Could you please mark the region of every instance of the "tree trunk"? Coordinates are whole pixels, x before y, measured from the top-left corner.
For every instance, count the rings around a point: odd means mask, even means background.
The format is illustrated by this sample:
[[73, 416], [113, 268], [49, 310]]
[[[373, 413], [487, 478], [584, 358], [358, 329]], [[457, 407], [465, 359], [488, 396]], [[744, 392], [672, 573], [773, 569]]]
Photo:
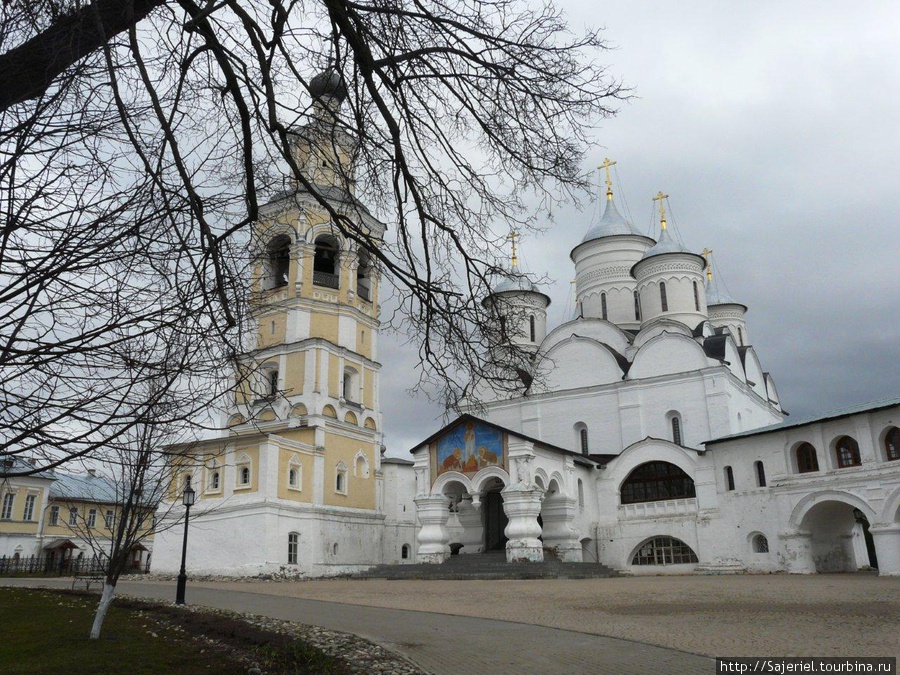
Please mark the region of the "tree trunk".
[[115, 590], [115, 585], [107, 581], [104, 584], [103, 590], [99, 604], [97, 608], [90, 636], [91, 639], [99, 639], [103, 623], [109, 607], [112, 602]]

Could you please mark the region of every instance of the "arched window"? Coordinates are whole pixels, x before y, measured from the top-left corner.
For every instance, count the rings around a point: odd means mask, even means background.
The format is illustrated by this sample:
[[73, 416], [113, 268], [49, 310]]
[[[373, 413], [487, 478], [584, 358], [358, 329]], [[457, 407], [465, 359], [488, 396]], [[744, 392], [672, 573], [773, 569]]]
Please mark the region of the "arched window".
[[632, 558], [631, 565], [662, 565], [685, 564], [698, 564], [698, 558], [692, 549], [681, 540], [671, 537], [654, 537], [638, 547]]
[[362, 300], [372, 301], [371, 286], [371, 277], [372, 267], [371, 258], [368, 252], [364, 248], [360, 248], [358, 252], [357, 283], [357, 293]]
[[640, 321], [641, 319], [640, 300], [638, 292], [635, 290], [633, 295], [634, 299], [634, 312], [636, 321]]
[[287, 235], [283, 234], [275, 237], [268, 243], [266, 253], [266, 259], [267, 272], [266, 289], [272, 289], [282, 287], [288, 285], [291, 251], [291, 238]]
[[586, 425], [580, 423], [576, 425], [576, 429], [581, 453], [584, 455], [589, 455], [588, 431]]
[[241, 467], [239, 475], [239, 485], [250, 485], [250, 468], [245, 466]]
[[352, 375], [350, 371], [345, 371], [343, 378], [343, 398], [346, 400], [352, 400]]
[[887, 460], [890, 461], [900, 460], [900, 430], [896, 427], [891, 427], [885, 436], [884, 444], [885, 446], [885, 455]]
[[536, 321], [534, 315], [529, 315], [530, 336], [530, 340], [532, 343], [536, 341]]
[[279, 391], [279, 372], [277, 368], [266, 367], [263, 373], [264, 385], [264, 397], [274, 397], [278, 395]]
[[724, 466], [724, 472], [726, 487], [726, 491], [731, 491], [735, 490], [735, 484], [733, 470], [731, 466]]
[[292, 564], [294, 565], [298, 564], [299, 534], [296, 532], [291, 532], [288, 536], [288, 564]]
[[403, 560], [409, 559], [410, 555], [410, 547], [408, 544], [404, 544], [401, 548], [401, 559], [405, 559]]
[[757, 487], [766, 487], [766, 479], [764, 466], [762, 461], [755, 461], [754, 466], [756, 475]]
[[216, 470], [212, 472], [210, 482], [210, 489], [217, 492], [220, 488], [220, 471]]
[[361, 478], [368, 478], [370, 474], [368, 460], [365, 454], [360, 450], [355, 457], [354, 466], [354, 476]]
[[674, 443], [678, 445], [682, 445], [681, 421], [679, 417], [673, 416], [671, 419], [672, 435], [672, 439]]
[[756, 534], [752, 539], [752, 548], [754, 553], [769, 553], [769, 547], [767, 539], [764, 535], [760, 534]]
[[804, 442], [799, 445], [796, 449], [797, 468], [799, 473], [817, 472], [819, 469], [816, 450], [810, 443]]
[[605, 292], [601, 294], [601, 315], [603, 320], [608, 320], [607, 305], [607, 297]]
[[666, 288], [665, 282], [660, 282], [659, 286], [661, 305], [661, 312], [668, 312], [668, 306]]
[[659, 461], [655, 461], [640, 465], [633, 470], [622, 484], [620, 494], [622, 504], [649, 502], [683, 498], [695, 498], [695, 489], [693, 480], [682, 469], [671, 463]]
[[348, 471], [346, 466], [342, 460], [336, 467], [335, 480], [335, 492], [342, 494], [347, 494], [347, 479]]
[[288, 489], [299, 491], [302, 489], [302, 465], [298, 457], [296, 455], [291, 458], [289, 463], [288, 476]]
[[699, 296], [698, 285], [695, 280], [693, 283], [693, 289], [695, 304], [695, 310], [699, 312], [700, 310], [700, 301]]
[[335, 237], [328, 235], [321, 235], [315, 239], [315, 248], [313, 270], [313, 284], [335, 289], [339, 288], [338, 257], [338, 243]]
[[742, 329], [743, 328], [739, 327], [738, 328], [739, 346], [744, 346], [744, 339]]
[[837, 462], [839, 468], [844, 468], [861, 465], [860, 453], [858, 443], [851, 437], [845, 435], [838, 439], [835, 447]]
[[582, 479], [579, 478], [577, 482], [578, 500], [579, 507], [583, 508], [585, 504], [584, 491], [584, 487]]

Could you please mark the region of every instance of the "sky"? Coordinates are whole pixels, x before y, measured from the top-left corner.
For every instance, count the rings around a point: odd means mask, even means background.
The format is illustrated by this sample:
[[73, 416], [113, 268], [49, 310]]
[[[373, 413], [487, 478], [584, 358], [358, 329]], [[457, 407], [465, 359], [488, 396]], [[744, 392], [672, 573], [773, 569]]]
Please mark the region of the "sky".
[[[675, 228], [689, 250], [712, 249], [716, 275], [735, 299], [748, 306], [748, 334], [765, 370], [773, 375], [783, 407], [796, 420], [845, 406], [900, 394], [900, 325], [898, 319], [900, 228], [897, 170], [900, 158], [900, 2], [720, 2], [663, 3], [634, 1], [558, 0], [574, 30], [600, 26], [612, 50], [599, 56], [635, 95], [613, 118], [601, 122], [583, 169], [594, 169], [607, 157], [617, 162], [613, 176], [617, 204], [641, 231], [648, 231], [654, 220], [651, 197], [661, 190], [668, 194]], [[381, 398], [387, 455], [400, 457], [441, 426], [443, 410], [405, 392], [416, 383], [415, 352], [390, 335], [381, 336]], [[599, 217], [600, 201], [596, 200], [579, 210], [572, 206], [554, 210], [554, 220], [540, 236], [523, 237], [519, 252], [526, 271], [554, 280], [542, 289], [550, 296], [549, 329], [558, 325], [573, 312], [571, 250]]]

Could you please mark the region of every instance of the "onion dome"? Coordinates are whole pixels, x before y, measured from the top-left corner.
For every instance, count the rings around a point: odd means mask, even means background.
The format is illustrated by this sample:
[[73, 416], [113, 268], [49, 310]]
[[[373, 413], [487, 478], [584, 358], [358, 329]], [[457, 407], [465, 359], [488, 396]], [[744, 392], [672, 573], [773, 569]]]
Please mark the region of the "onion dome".
[[538, 288], [530, 279], [527, 275], [519, 272], [517, 266], [512, 266], [510, 270], [504, 273], [501, 281], [492, 288], [492, 294], [512, 291], [535, 292], [540, 292]]
[[309, 86], [309, 91], [314, 99], [333, 98], [339, 103], [343, 102], [346, 98], [348, 93], [345, 82], [340, 74], [334, 68], [330, 68], [312, 77]]
[[609, 236], [622, 235], [632, 235], [643, 236], [619, 212], [616, 206], [611, 191], [608, 194], [607, 205], [599, 222], [588, 231], [581, 243]]
[[719, 285], [716, 281], [710, 280], [707, 285], [706, 290], [707, 307], [719, 305], [725, 305], [729, 304], [743, 306], [746, 311], [746, 306], [739, 302], [733, 299], [727, 291]]
[[644, 260], [659, 255], [671, 253], [690, 253], [679, 243], [673, 239], [669, 233], [668, 229], [664, 227], [661, 231], [659, 238], [656, 244], [645, 251], [641, 259]]

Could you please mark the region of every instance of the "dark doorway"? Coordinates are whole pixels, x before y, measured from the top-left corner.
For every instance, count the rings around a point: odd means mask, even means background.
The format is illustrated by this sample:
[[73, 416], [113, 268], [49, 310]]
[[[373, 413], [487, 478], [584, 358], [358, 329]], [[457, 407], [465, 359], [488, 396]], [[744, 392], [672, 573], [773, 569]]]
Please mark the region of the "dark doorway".
[[505, 534], [505, 529], [508, 523], [508, 519], [503, 508], [503, 497], [499, 491], [486, 492], [483, 504], [484, 521], [485, 551], [491, 551], [504, 550], [508, 540]]
[[854, 509], [854, 516], [856, 520], [862, 527], [866, 547], [869, 560], [869, 567], [877, 569], [878, 565], [873, 535], [870, 532], [868, 518], [858, 509]]

